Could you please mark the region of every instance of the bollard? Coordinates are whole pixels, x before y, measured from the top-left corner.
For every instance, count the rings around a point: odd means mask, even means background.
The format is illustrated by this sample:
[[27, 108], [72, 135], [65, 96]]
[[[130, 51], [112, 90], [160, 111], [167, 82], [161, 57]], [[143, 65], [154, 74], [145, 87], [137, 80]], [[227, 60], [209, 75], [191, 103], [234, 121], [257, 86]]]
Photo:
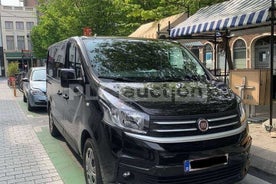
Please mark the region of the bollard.
[[16, 89], [15, 80], [12, 80], [12, 84], [14, 91], [14, 95], [16, 98]]

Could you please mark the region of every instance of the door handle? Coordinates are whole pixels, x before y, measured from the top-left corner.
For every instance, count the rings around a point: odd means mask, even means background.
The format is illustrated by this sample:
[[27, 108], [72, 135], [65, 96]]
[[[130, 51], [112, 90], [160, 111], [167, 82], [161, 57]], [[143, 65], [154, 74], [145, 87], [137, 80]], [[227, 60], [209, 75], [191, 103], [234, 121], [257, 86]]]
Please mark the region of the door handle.
[[76, 88], [75, 86], [73, 90], [76, 94], [77, 93], [80, 95], [84, 95], [83, 90], [82, 92], [82, 88], [81, 90], [77, 85]]
[[65, 94], [63, 95], [62, 95], [64, 99], [68, 100], [69, 98], [70, 97], [66, 94]]
[[59, 89], [57, 93], [58, 95], [62, 95], [62, 93]]
[[48, 80], [50, 79], [46, 79], [46, 82], [50, 84], [53, 84]]

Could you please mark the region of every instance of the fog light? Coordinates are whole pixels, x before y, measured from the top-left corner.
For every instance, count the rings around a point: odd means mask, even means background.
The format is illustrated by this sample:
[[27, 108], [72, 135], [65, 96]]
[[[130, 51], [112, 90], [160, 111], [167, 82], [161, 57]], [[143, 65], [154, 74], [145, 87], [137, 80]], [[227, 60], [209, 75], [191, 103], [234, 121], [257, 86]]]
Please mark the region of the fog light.
[[123, 173], [123, 177], [126, 178], [130, 176], [131, 175], [130, 171], [127, 171]]
[[122, 174], [122, 175], [124, 179], [130, 179], [132, 174], [131, 173], [130, 171], [127, 171]]

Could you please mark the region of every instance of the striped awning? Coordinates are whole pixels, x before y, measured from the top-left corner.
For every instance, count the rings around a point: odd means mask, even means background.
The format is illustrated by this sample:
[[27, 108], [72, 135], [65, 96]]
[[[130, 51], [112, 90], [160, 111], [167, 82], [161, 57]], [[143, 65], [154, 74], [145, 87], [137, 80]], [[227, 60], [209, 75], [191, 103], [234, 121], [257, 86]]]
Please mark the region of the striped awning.
[[133, 37], [148, 38], [154, 38], [154, 39], [158, 38], [158, 23], [160, 27], [160, 32], [168, 34], [168, 30], [167, 32], [168, 26], [169, 21], [171, 25], [171, 26], [175, 26], [187, 19], [187, 14], [185, 13], [181, 13], [179, 14], [173, 15], [169, 17], [164, 18], [160, 20], [144, 24], [139, 27], [139, 28], [129, 35], [129, 37]]
[[271, 0], [230, 0], [225, 2], [202, 8], [193, 15], [175, 27], [171, 31], [171, 37], [173, 38], [195, 34], [201, 33], [218, 31], [227, 29], [250, 26], [251, 25], [261, 24], [269, 21], [269, 9], [271, 6]]
[[205, 45], [199, 41], [195, 41], [193, 42], [187, 42], [183, 43], [184, 46], [189, 47], [202, 47]]

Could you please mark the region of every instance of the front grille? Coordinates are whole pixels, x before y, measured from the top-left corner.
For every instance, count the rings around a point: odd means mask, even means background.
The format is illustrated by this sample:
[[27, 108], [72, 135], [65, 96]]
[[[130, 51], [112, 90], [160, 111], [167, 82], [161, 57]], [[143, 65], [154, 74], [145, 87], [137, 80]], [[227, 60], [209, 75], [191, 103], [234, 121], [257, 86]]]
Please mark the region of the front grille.
[[47, 105], [47, 101], [43, 100], [41, 100], [34, 103], [37, 105]]
[[[199, 135], [215, 133], [227, 131], [240, 127], [240, 123], [239, 116], [235, 111], [233, 112], [229, 112], [221, 115], [215, 114], [204, 115], [198, 116], [186, 117], [182, 119], [178, 117], [172, 117], [167, 119], [159, 117], [160, 118], [153, 119], [150, 125], [150, 136], [159, 137], [170, 137]], [[205, 132], [200, 131], [198, 127], [198, 122], [197, 124], [199, 118], [203, 118], [207, 120], [209, 124], [209, 129]]]
[[160, 184], [188, 184], [192, 183], [193, 184], [212, 183], [212, 184], [216, 183], [227, 182], [231, 183], [235, 180], [239, 180], [241, 177], [241, 173], [242, 169], [241, 165], [233, 165], [228, 167], [220, 168], [218, 172], [218, 170], [207, 171], [199, 173], [194, 173], [184, 174], [180, 176], [168, 177], [157, 177], [146, 175], [138, 177], [141, 178], [141, 183]]

